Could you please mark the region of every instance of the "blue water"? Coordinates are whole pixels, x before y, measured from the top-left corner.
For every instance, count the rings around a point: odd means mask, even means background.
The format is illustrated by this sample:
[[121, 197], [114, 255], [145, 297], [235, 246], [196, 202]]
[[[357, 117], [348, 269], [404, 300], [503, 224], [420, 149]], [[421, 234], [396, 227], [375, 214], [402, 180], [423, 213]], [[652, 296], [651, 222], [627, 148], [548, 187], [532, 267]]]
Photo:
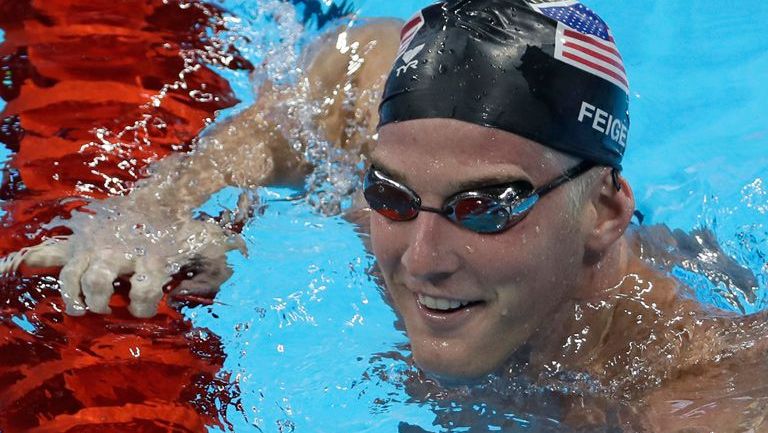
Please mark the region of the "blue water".
[[[229, 356], [224, 368], [241, 376], [240, 385], [246, 419], [240, 414], [230, 412], [230, 420], [241, 427], [234, 431], [248, 431], [248, 424], [258, 425], [266, 431], [273, 431], [278, 424], [291, 422], [298, 431], [364, 431], [376, 396], [386, 397], [386, 390], [364, 380], [361, 374], [369, 368], [372, 353], [391, 351], [395, 344], [405, 342], [405, 337], [393, 328], [394, 315], [384, 303], [377, 287], [365, 273], [373, 261], [364, 251], [359, 238], [344, 220], [312, 214], [300, 202], [268, 201], [265, 214], [249, 224], [244, 233], [249, 249], [248, 258], [235, 253], [229, 257], [236, 274], [222, 288], [215, 306], [186, 312], [196, 324], [222, 336]], [[290, 195], [293, 191], [272, 189], [265, 196]]]
[[[768, 111], [764, 105], [768, 92], [768, 45], [762, 35], [763, 22], [768, 18], [768, 3], [737, 3], [724, 8], [723, 2], [705, 1], [695, 3], [654, 1], [639, 3], [591, 1], [591, 5], [612, 25], [628, 68], [633, 96], [631, 103], [632, 131], [625, 161], [626, 173], [634, 188], [639, 209], [646, 213], [648, 223], [664, 223], [675, 228], [707, 227], [714, 231], [725, 251], [755, 272], [763, 289], [754, 305], [747, 305], [746, 313], [766, 308], [768, 232], [768, 151]], [[700, 300], [723, 307], [728, 307], [699, 276], [679, 273], [695, 289]]]
[[[442, 412], [460, 410], [441, 403], [413, 402], [401, 385], [412, 367], [391, 357], [376, 357], [380, 353], [404, 353], [405, 335], [394, 328], [395, 316], [365, 272], [373, 263], [351, 225], [340, 219], [318, 216], [303, 202], [276, 201], [269, 202], [263, 215], [250, 223], [245, 231], [250, 256], [230, 255], [235, 274], [224, 286], [214, 307], [186, 311], [196, 324], [222, 336], [229, 356], [225, 368], [239, 377], [243, 410], [228, 409], [236, 431], [360, 432], [394, 432], [409, 425], [415, 431], [470, 431], [469, 425], [441, 425], [436, 421]], [[631, 107], [632, 125], [625, 169], [648, 223], [663, 223], [687, 230], [705, 225], [716, 233], [726, 251], [756, 273], [763, 291], [748, 312], [765, 308], [768, 269], [764, 266], [768, 247], [768, 155], [768, 111], [761, 106], [768, 98], [768, 45], [763, 40], [760, 23], [768, 20], [768, 3], [752, 3], [724, 8], [714, 0], [693, 3], [660, 1], [622, 2], [596, 0], [587, 2], [610, 23], [623, 54], [632, 86]], [[494, 432], [496, 420], [514, 420], [523, 432], [547, 422], [481, 405], [469, 409], [471, 422]], [[361, 16], [392, 16], [406, 18], [428, 1], [368, 2], [355, 3]], [[716, 292], [712, 284], [700, 275], [682, 272], [676, 274], [695, 288], [700, 301], [731, 308]], [[227, 2], [233, 13], [247, 13], [252, 3]], [[294, 194], [287, 190], [265, 190], [263, 195], [278, 198]], [[234, 196], [231, 190], [213, 200], [232, 201]], [[382, 381], [374, 372], [392, 375]]]
[[[396, 354], [407, 354], [405, 335], [395, 327], [396, 316], [382, 298], [381, 289], [365, 272], [374, 264], [353, 226], [338, 217], [319, 216], [305, 201], [285, 201], [296, 192], [284, 189], [263, 189], [264, 214], [249, 222], [243, 233], [248, 245], [248, 257], [233, 252], [228, 259], [236, 273], [222, 288], [215, 305], [184, 310], [196, 325], [220, 336], [228, 354], [225, 368], [238, 382], [241, 393], [240, 408], [227, 408], [235, 432], [395, 432], [409, 424], [412, 431], [469, 431], [468, 425], [435, 425], [438, 416], [455, 409], [441, 403], [413, 401], [403, 389], [404, 378], [414, 370]], [[768, 99], [768, 48], [763, 31], [768, 18], [768, 2], [723, 3], [719, 1], [675, 2], [656, 0], [625, 2], [594, 0], [586, 2], [610, 23], [628, 69], [631, 87], [631, 131], [624, 169], [648, 223], [663, 223], [687, 230], [703, 226], [715, 231], [726, 252], [756, 273], [762, 290], [750, 312], [765, 308], [768, 283], [768, 152], [768, 110], [763, 105]], [[469, 409], [472, 421], [494, 432], [496, 420], [514, 420], [522, 432], [546, 422], [480, 405]], [[361, 17], [384, 16], [408, 17], [426, 1], [367, 1], [354, 3]], [[255, 1], [229, 0], [222, 2], [233, 15], [242, 17], [244, 32], [265, 24], [255, 19]], [[700, 300], [727, 308], [706, 278], [680, 273], [695, 289]], [[247, 74], [219, 70], [232, 83], [244, 106], [255, 99]], [[238, 191], [228, 189], [216, 195], [206, 206], [215, 214], [221, 206], [232, 208]], [[257, 65], [263, 57], [244, 44], [240, 49]], [[9, 153], [0, 146], [0, 164]]]

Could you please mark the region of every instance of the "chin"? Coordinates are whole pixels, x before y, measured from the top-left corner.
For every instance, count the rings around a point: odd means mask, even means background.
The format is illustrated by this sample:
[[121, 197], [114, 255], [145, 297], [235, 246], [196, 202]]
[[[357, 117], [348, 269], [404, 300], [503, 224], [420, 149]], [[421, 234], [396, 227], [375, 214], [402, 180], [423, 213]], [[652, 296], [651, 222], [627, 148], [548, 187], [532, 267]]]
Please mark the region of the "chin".
[[450, 355], [443, 353], [437, 354], [433, 351], [429, 350], [423, 352], [414, 347], [413, 354], [416, 365], [428, 376], [438, 381], [441, 385], [448, 386], [453, 386], [470, 385], [480, 382], [490, 374], [498, 370], [499, 366], [495, 365], [481, 365], [477, 364], [467, 357]]

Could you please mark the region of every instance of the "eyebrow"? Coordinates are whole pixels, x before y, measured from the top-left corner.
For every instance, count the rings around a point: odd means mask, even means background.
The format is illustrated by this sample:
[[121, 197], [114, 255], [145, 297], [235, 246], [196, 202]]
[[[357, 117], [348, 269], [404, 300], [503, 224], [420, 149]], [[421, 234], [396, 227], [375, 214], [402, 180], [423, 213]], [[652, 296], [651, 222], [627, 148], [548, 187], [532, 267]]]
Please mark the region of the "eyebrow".
[[[450, 190], [457, 192], [480, 189], [511, 184], [519, 182], [524, 182], [532, 184], [530, 180], [519, 175], [488, 174], [488, 175], [461, 181], [449, 180]], [[382, 171], [388, 175], [394, 180], [410, 187], [406, 180], [407, 176], [400, 170], [389, 167], [379, 159], [372, 155], [371, 158], [371, 165]]]
[[402, 172], [396, 169], [390, 168], [384, 163], [373, 155], [370, 155], [370, 165], [383, 172], [390, 176], [393, 180], [406, 184], [406, 175]]
[[528, 179], [510, 175], [489, 175], [456, 183], [451, 182], [450, 185], [455, 188], [456, 191], [464, 191], [488, 188], [508, 185], [521, 182], [531, 183]]

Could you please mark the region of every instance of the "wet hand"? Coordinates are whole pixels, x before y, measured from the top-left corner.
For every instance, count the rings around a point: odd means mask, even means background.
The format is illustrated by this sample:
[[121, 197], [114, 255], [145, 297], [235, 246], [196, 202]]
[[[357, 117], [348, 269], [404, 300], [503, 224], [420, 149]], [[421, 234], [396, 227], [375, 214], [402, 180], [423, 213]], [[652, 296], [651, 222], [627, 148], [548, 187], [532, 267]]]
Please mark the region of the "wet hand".
[[129, 310], [135, 317], [145, 318], [154, 316], [163, 294], [163, 288], [180, 269], [191, 266], [197, 270], [194, 277], [181, 282], [172, 294], [182, 296], [214, 293], [232, 272], [226, 267], [226, 253], [236, 248], [245, 253], [245, 244], [238, 235], [213, 222], [178, 217], [171, 212], [154, 209], [149, 213], [130, 208], [118, 198], [91, 204], [92, 213], [76, 212], [70, 220], [57, 222], [67, 226], [73, 231], [72, 235], [50, 239], [40, 245], [22, 250], [15, 258], [6, 261], [5, 268], [15, 268], [21, 261], [33, 267], [48, 267], [61, 266], [60, 287], [67, 314], [82, 315], [89, 311], [101, 314], [112, 313], [109, 305], [114, 289], [115, 280], [122, 275], [130, 275]]

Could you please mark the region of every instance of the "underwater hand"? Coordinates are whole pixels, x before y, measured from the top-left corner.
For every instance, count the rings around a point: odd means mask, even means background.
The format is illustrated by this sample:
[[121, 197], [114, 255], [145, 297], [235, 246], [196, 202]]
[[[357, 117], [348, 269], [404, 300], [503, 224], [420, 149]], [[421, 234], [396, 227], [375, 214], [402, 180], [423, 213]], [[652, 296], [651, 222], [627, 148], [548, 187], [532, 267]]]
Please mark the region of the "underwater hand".
[[24, 249], [13, 258], [7, 259], [5, 268], [14, 268], [22, 262], [34, 267], [47, 267], [62, 266], [60, 273], [60, 287], [67, 314], [82, 315], [88, 310], [101, 314], [111, 314], [109, 303], [114, 290], [115, 280], [122, 275], [130, 275], [129, 310], [134, 317], [146, 318], [154, 316], [163, 295], [163, 286], [170, 282], [172, 276], [183, 268], [190, 268], [196, 271], [194, 277], [181, 282], [171, 295], [209, 294], [218, 290], [218, 286], [232, 274], [226, 266], [226, 252], [237, 249], [245, 254], [245, 244], [238, 235], [211, 221], [203, 221], [176, 215], [171, 210], [157, 209], [147, 212], [130, 208], [123, 196], [91, 204], [89, 213], [76, 212], [70, 220], [55, 221], [53, 225], [65, 225], [73, 231], [72, 235], [52, 238], [37, 246]]

